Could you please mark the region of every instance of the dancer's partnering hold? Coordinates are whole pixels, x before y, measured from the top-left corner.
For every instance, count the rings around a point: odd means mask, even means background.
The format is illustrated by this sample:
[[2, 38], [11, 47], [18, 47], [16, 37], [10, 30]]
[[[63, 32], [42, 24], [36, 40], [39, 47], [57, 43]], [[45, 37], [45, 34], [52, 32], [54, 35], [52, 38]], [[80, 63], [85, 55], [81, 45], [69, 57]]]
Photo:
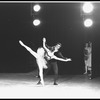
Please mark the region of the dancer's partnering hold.
[[[20, 40], [19, 43], [29, 51], [36, 59], [36, 61], [38, 66], [40, 79], [39, 81], [43, 84], [41, 85], [44, 85], [43, 73], [43, 69], [47, 69], [49, 67], [47, 66], [49, 62], [47, 62], [52, 60], [50, 59], [54, 60], [52, 59], [68, 62], [66, 61], [71, 61], [71, 59], [69, 58], [63, 58], [65, 57], [60, 58], [55, 55], [55, 52], [59, 52], [58, 51], [61, 46], [62, 45], [58, 44], [57, 45], [50, 48], [49, 49], [49, 45], [47, 49], [46, 44], [46, 40], [47, 39], [43, 38], [43, 47], [39, 47], [37, 50], [37, 52], [33, 51], [31, 48], [26, 45]], [[58, 72], [55, 68], [55, 73], [57, 71]], [[56, 82], [57, 81], [54, 81], [54, 85]]]
[[[48, 69], [47, 67], [46, 72], [44, 72], [44, 77], [52, 66], [53, 67], [54, 73], [55, 74], [54, 81], [54, 85], [57, 85], [58, 73], [58, 68], [57, 61], [60, 60], [58, 61], [63, 61], [68, 62], [66, 61], [71, 61], [71, 59], [69, 58], [64, 57], [59, 50], [61, 47], [61, 43], [58, 43], [54, 46], [48, 46], [46, 43], [46, 38], [43, 38], [43, 47], [46, 51], [45, 56], [44, 56], [47, 62]], [[39, 84], [41, 83], [39, 79], [38, 85]]]

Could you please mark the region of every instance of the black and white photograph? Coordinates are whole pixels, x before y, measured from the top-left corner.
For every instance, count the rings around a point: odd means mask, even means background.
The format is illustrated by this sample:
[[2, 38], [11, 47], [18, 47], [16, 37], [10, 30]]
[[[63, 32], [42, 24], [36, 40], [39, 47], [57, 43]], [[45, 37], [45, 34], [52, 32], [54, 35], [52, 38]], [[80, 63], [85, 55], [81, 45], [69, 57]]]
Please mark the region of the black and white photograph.
[[59, 99], [78, 98], [83, 99], [100, 98], [100, 2], [98, 1], [0, 1], [0, 98], [6, 98], [4, 99], [13, 98], [13, 99], [17, 98], [24, 99], [22, 98], [35, 99]]

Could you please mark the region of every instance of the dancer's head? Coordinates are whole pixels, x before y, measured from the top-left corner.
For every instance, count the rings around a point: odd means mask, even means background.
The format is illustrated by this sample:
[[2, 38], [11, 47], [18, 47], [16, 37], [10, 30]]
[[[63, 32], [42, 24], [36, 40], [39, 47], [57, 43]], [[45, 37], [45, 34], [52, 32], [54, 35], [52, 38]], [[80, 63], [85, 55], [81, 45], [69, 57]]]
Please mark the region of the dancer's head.
[[60, 49], [61, 45], [61, 43], [57, 43], [54, 47], [54, 51], [56, 52]]
[[91, 47], [92, 45], [92, 44], [89, 40], [88, 46]]
[[88, 47], [88, 43], [87, 44], [86, 42], [85, 47]]
[[86, 47], [91, 47], [92, 45], [92, 43], [90, 41], [86, 43], [85, 46]]

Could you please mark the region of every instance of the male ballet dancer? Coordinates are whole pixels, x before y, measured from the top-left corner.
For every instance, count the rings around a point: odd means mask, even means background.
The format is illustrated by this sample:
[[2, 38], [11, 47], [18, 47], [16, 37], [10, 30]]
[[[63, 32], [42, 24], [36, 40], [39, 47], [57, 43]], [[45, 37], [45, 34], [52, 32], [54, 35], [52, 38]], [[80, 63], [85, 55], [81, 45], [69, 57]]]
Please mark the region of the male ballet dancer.
[[[48, 72], [52, 65], [54, 72], [55, 75], [54, 80], [54, 85], [59, 85], [57, 84], [58, 74], [58, 69], [57, 60], [64, 61], [71, 61], [71, 59], [69, 58], [63, 57], [63, 56], [59, 50], [61, 47], [61, 43], [56, 44], [58, 45], [52, 46], [48, 46], [46, 43], [46, 38], [43, 38], [43, 46], [46, 51], [46, 53], [45, 58], [48, 63], [47, 62], [48, 68], [47, 70], [46, 68], [46, 73], [44, 73], [44, 75]], [[40, 84], [40, 81], [37, 83]], [[47, 58], [46, 59], [46, 57], [47, 57]], [[59, 58], [58, 59], [58, 57], [59, 57]], [[49, 59], [48, 60], [48, 58], [49, 58]]]
[[[39, 47], [37, 50], [37, 52], [33, 51], [30, 47], [26, 46], [20, 39], [19, 43], [29, 51], [36, 59], [36, 61], [38, 65], [39, 71], [40, 81], [44, 87], [43, 71], [43, 69], [47, 69], [48, 68], [47, 64], [47, 60], [45, 59], [45, 53], [46, 53], [43, 47]], [[51, 53], [48, 54], [53, 56], [51, 58], [49, 57], [50, 56], [46, 57], [49, 61], [49, 59], [54, 59], [62, 61], [70, 61], [70, 59], [63, 59], [59, 58], [54, 55], [52, 54], [54, 53], [49, 54]], [[55, 51], [57, 51], [56, 48]]]

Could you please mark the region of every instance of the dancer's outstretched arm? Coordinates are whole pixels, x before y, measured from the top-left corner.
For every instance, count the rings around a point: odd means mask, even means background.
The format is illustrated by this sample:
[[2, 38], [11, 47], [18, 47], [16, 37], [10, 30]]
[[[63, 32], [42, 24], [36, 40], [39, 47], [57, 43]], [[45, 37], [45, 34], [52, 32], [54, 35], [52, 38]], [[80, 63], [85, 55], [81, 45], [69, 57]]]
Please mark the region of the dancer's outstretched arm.
[[70, 58], [64, 59], [64, 57], [60, 58], [55, 56], [52, 51], [51, 53], [50, 51], [46, 46], [46, 38], [43, 38], [43, 46], [46, 50], [48, 53], [49, 54], [51, 55], [51, 59], [57, 59], [55, 60], [66, 61], [64, 62], [68, 61], [72, 61], [71, 60]]
[[55, 59], [61, 61], [65, 61], [65, 62], [69, 61], [73, 61], [69, 58], [67, 58], [65, 59], [57, 57], [55, 55], [50, 59]]
[[29, 47], [24, 44], [20, 39], [19, 42], [23, 47], [24, 47], [36, 58], [38, 58], [38, 54]]

